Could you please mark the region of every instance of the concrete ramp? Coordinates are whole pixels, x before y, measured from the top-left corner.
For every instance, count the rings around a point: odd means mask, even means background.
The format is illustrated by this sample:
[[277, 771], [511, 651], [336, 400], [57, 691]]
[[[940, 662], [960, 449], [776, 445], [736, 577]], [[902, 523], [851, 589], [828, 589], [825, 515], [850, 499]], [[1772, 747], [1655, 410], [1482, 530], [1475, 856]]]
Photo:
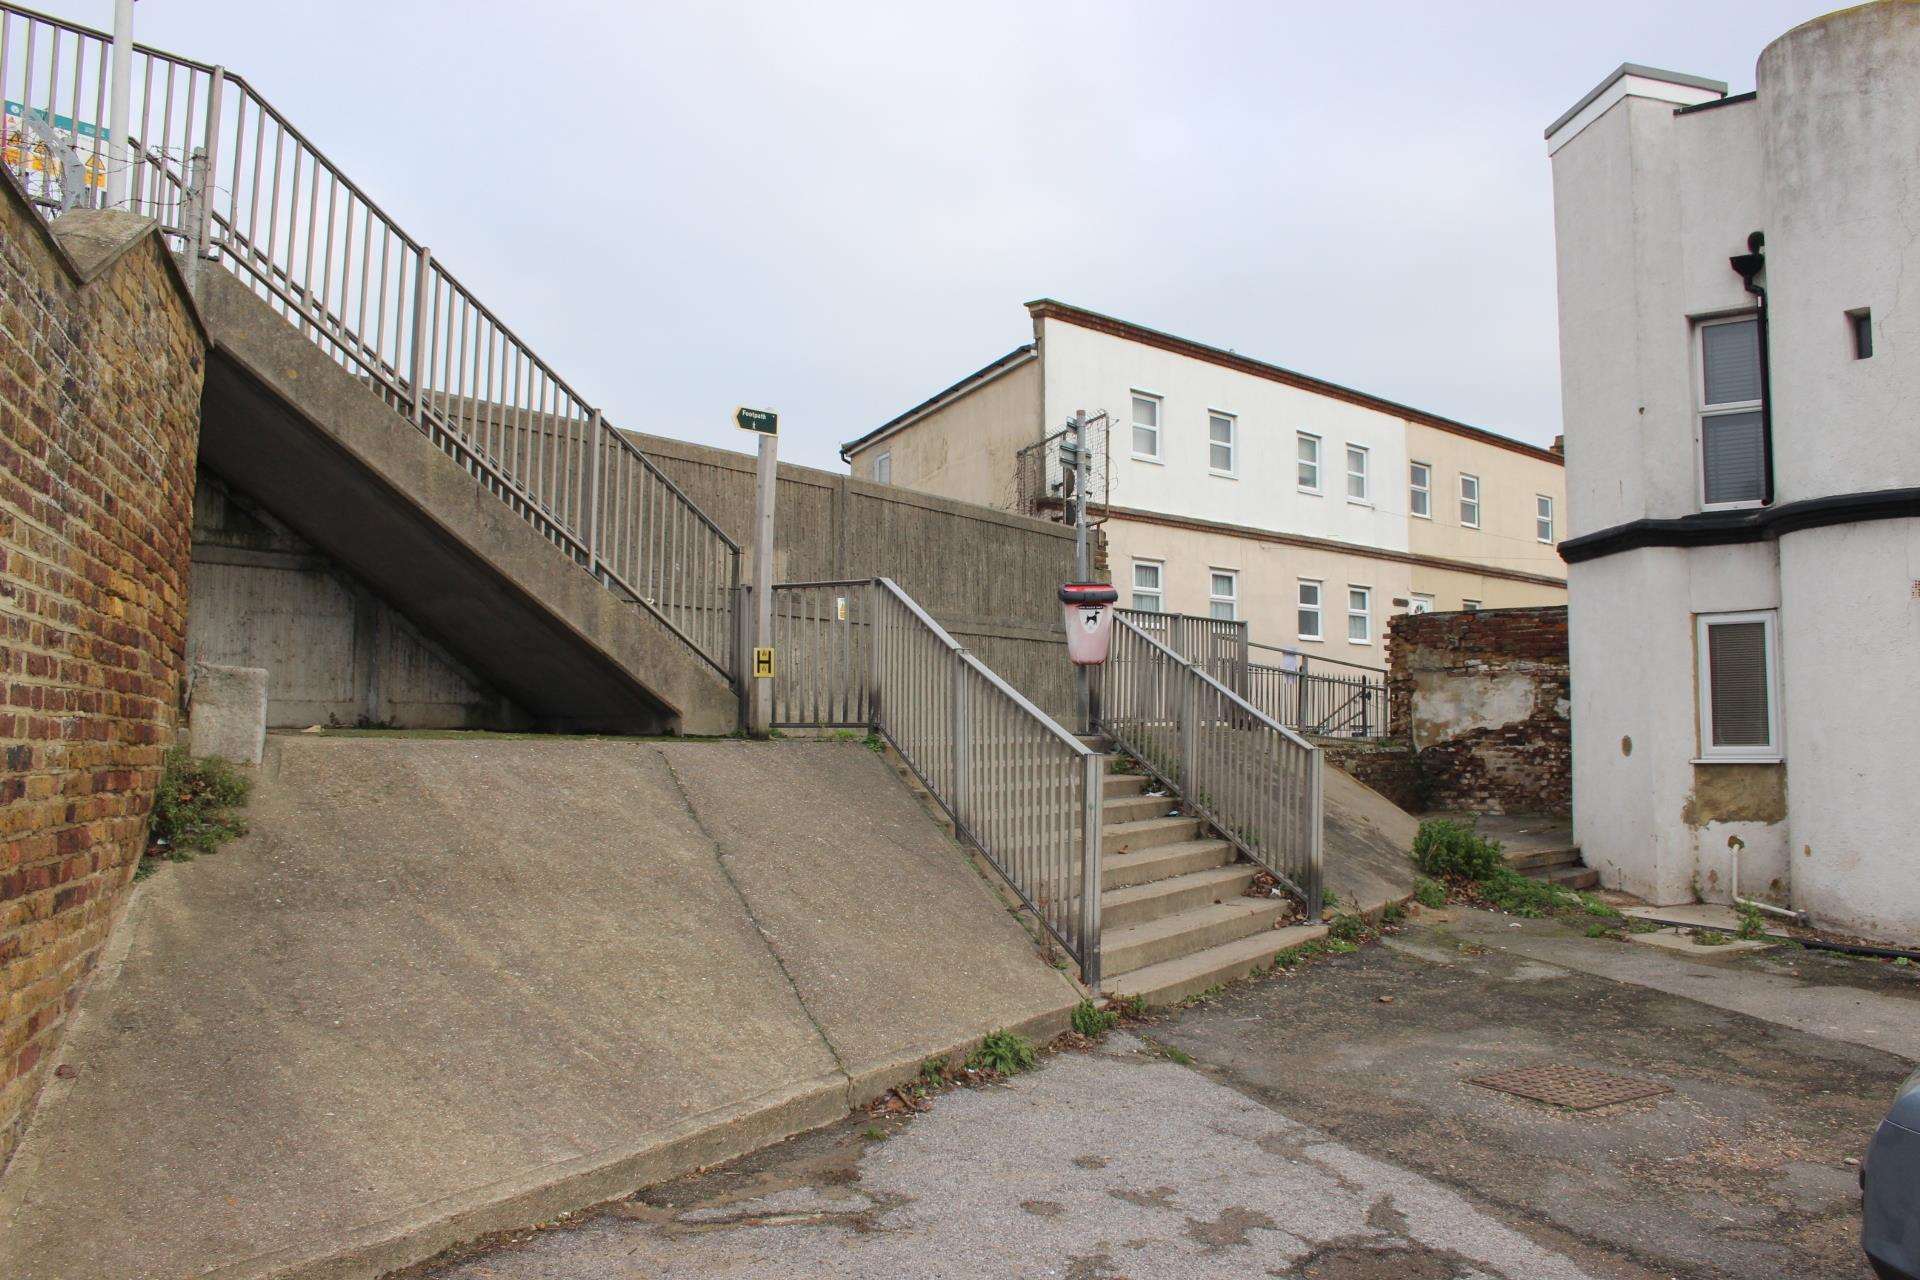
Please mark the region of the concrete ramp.
[[1371, 910], [1386, 902], [1403, 900], [1411, 894], [1416, 872], [1409, 856], [1419, 821], [1381, 794], [1330, 763], [1323, 768], [1324, 856], [1325, 884], [1337, 893], [1340, 905]]
[[276, 736], [241, 842], [144, 881], [64, 1049], [73, 1076], [51, 1081], [32, 1129], [0, 1186], [0, 1274], [18, 1280], [377, 1275], [484, 1232], [526, 1224], [826, 1123], [941, 1054], [1002, 1026], [1050, 1035], [1078, 998], [971, 864], [874, 753], [854, 742], [697, 743], [521, 738]]

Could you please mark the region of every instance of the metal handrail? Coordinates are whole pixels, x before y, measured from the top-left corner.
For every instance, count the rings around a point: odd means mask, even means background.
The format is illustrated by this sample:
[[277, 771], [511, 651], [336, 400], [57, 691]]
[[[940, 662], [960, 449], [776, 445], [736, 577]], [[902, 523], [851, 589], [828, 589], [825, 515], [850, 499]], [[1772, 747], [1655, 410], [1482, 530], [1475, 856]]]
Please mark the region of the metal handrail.
[[[733, 616], [740, 572], [740, 547], [647, 456], [246, 80], [224, 68], [136, 44], [130, 136], [130, 209], [154, 219], [188, 256], [189, 270], [216, 259], [342, 366], [365, 380], [388, 404], [597, 579], [652, 613], [722, 675], [735, 677], [739, 664]], [[0, 97], [19, 97], [23, 111], [55, 118], [64, 109], [76, 144], [88, 110], [95, 125], [105, 116], [110, 40], [106, 33], [0, 2]], [[31, 183], [32, 148], [23, 148], [16, 163], [38, 205], [51, 212], [60, 206]], [[107, 155], [101, 128], [86, 143], [99, 173]]]
[[1100, 982], [1101, 757], [975, 657], [890, 578], [775, 584], [774, 590], [774, 724], [779, 727], [867, 727], [885, 738], [951, 820], [959, 836], [975, 847], [1077, 964], [1089, 987]]
[[1115, 618], [1112, 649], [1104, 672], [1102, 728], [1232, 844], [1300, 897], [1310, 918], [1321, 913], [1323, 889], [1323, 756], [1315, 746], [1123, 616]]
[[1385, 677], [1386, 672], [1384, 668], [1328, 657], [1308, 651], [1280, 645], [1273, 645], [1260, 642], [1250, 642], [1249, 648], [1288, 655], [1317, 664], [1327, 664], [1378, 675]]

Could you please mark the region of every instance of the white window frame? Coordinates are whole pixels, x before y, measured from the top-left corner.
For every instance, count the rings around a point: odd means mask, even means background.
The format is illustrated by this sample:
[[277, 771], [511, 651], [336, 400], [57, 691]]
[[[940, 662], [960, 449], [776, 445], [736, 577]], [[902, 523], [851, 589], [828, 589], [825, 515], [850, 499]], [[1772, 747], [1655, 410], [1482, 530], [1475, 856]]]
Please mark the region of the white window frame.
[[1463, 598], [1462, 603], [1462, 611], [1469, 612], [1477, 612], [1481, 610], [1482, 604], [1481, 600]]
[[[1144, 612], [1165, 613], [1165, 561], [1136, 557], [1132, 561], [1132, 574], [1130, 582], [1129, 607]], [[1148, 591], [1139, 586], [1139, 570], [1142, 566], [1154, 569], [1157, 588]], [[1151, 596], [1156, 603], [1150, 608], [1142, 606], [1139, 600], [1143, 594]]]
[[[1696, 662], [1698, 757], [1696, 763], [1777, 763], [1781, 761], [1780, 687], [1778, 649], [1778, 610], [1755, 610], [1729, 613], [1705, 613], [1696, 615]], [[1712, 742], [1711, 680], [1708, 630], [1712, 625], [1748, 623], [1763, 622], [1764, 667], [1767, 690], [1768, 741], [1764, 744], [1731, 747], [1715, 746]]]
[[1434, 612], [1435, 596], [1417, 593], [1411, 593], [1408, 613], [1416, 615]]
[[[1555, 542], [1556, 526], [1556, 515], [1554, 498], [1550, 495], [1536, 494], [1536, 541], [1550, 546]], [[1544, 536], [1541, 531], [1543, 523], [1545, 530]]]
[[[1481, 528], [1483, 513], [1483, 490], [1478, 476], [1470, 473], [1460, 473], [1458, 485], [1461, 527], [1477, 529]], [[1473, 518], [1470, 522], [1465, 513], [1468, 502], [1472, 504]], [[1467, 491], [1470, 484], [1474, 495], [1469, 499]]]
[[[1324, 642], [1324, 580], [1305, 578], [1298, 578], [1296, 593], [1296, 630], [1300, 641]], [[1298, 629], [1300, 614], [1311, 612], [1315, 622], [1316, 629], [1312, 634]], [[1309, 606], [1304, 599], [1304, 589], [1310, 586], [1314, 589], [1315, 602]]]
[[[1347, 589], [1349, 597], [1346, 612], [1348, 620], [1348, 643], [1355, 645], [1371, 646], [1373, 642], [1371, 619], [1371, 586], [1348, 584]], [[1362, 621], [1364, 635], [1360, 638], [1355, 638], [1352, 633], [1353, 620], [1357, 618]], [[1362, 605], [1358, 610], [1353, 607], [1353, 597], [1357, 594], [1362, 598]]]
[[[1130, 393], [1130, 428], [1128, 436], [1132, 459], [1163, 465], [1165, 413], [1164, 397], [1139, 388], [1131, 388]], [[1136, 407], [1133, 402], [1137, 400], [1144, 400], [1154, 405], [1154, 423], [1150, 428], [1140, 423], [1135, 415]], [[1135, 433], [1141, 430], [1151, 430], [1153, 434], [1154, 450], [1150, 453], [1140, 452], [1135, 446]]]
[[[1239, 570], [1210, 566], [1208, 587], [1209, 617], [1220, 618], [1214, 611], [1214, 606], [1225, 604], [1229, 610], [1222, 621], [1238, 621], [1238, 590]], [[1220, 577], [1227, 578], [1230, 588], [1228, 594], [1222, 595], [1218, 592], [1216, 580]]]
[[1696, 475], [1696, 498], [1700, 511], [1755, 509], [1765, 505], [1764, 498], [1729, 502], [1709, 503], [1706, 499], [1706, 483], [1704, 446], [1705, 420], [1710, 417], [1760, 412], [1763, 432], [1766, 424], [1764, 400], [1721, 403], [1708, 406], [1705, 400], [1705, 333], [1710, 328], [1733, 323], [1758, 322], [1758, 312], [1746, 312], [1694, 321], [1693, 352], [1695, 397], [1693, 458]]
[[[1238, 427], [1236, 415], [1215, 409], [1209, 409], [1207, 417], [1207, 466], [1210, 474], [1226, 478], [1238, 478]], [[1216, 446], [1223, 446], [1227, 449], [1228, 465], [1224, 469], [1213, 465], [1213, 451]], [[1227, 437], [1225, 441], [1217, 441], [1212, 437], [1215, 422], [1224, 422], [1227, 428]]]
[[[1409, 461], [1409, 513], [1413, 518], [1432, 519], [1432, 465], [1426, 462]], [[1425, 511], [1417, 510], [1417, 499], [1424, 499]], [[1423, 474], [1424, 481], [1418, 478]]]
[[875, 458], [873, 465], [873, 478], [876, 483], [885, 484], [891, 484], [891, 450], [880, 452]]
[[[1370, 447], [1347, 442], [1345, 446], [1346, 470], [1346, 495], [1349, 502], [1362, 505], [1371, 505], [1370, 464]], [[1353, 481], [1358, 478], [1361, 492], [1356, 495], [1353, 491]], [[1359, 457], [1360, 469], [1356, 472], [1353, 468], [1354, 457], [1357, 453]]]
[[[1295, 470], [1297, 488], [1302, 492], [1318, 495], [1324, 494], [1323, 483], [1324, 453], [1322, 437], [1311, 432], [1296, 431], [1296, 447]], [[1307, 465], [1306, 460], [1300, 457], [1300, 443], [1309, 441], [1313, 444], [1314, 459], [1312, 463], [1314, 478], [1314, 483], [1310, 485], [1299, 480], [1299, 468], [1303, 465]]]

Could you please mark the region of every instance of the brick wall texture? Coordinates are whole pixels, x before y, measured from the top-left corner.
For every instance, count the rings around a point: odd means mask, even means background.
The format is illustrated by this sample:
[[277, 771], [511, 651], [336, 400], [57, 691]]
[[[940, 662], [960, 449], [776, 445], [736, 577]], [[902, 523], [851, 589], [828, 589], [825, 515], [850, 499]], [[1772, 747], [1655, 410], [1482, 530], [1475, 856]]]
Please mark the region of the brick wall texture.
[[140, 857], [161, 757], [173, 740], [184, 650], [191, 513], [205, 344], [156, 237], [148, 233], [87, 281], [45, 235], [11, 183], [0, 174], [0, 588], [0, 989], [0, 1166], [11, 1154], [83, 983], [96, 964]]
[[1571, 813], [1570, 690], [1565, 606], [1399, 615], [1390, 622], [1387, 642], [1389, 715], [1393, 734], [1411, 740], [1421, 798], [1428, 809], [1496, 813]]

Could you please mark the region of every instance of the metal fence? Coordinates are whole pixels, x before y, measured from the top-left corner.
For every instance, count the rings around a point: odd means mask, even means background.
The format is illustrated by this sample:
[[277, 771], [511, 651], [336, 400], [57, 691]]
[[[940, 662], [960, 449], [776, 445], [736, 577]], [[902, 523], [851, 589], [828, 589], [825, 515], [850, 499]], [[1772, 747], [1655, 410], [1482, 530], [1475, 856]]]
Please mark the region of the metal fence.
[[1118, 608], [1115, 615], [1126, 620], [1185, 660], [1195, 662], [1208, 674], [1244, 697], [1249, 659], [1248, 623], [1241, 621], [1182, 614]]
[[1266, 715], [1304, 734], [1358, 738], [1379, 738], [1388, 735], [1386, 673], [1382, 670], [1282, 649], [1286, 665], [1250, 662], [1244, 696]]
[[871, 727], [890, 742], [970, 843], [982, 853], [1075, 961], [1089, 987], [1100, 981], [1100, 757], [1021, 695], [958, 643], [889, 578], [861, 581], [779, 584], [774, 587], [775, 720], [784, 727]]
[[[247, 82], [222, 68], [135, 45], [127, 208], [156, 220], [197, 262], [216, 259], [525, 519], [604, 583], [650, 610], [724, 675], [737, 670], [731, 610], [739, 577], [739, 547], [585, 399]], [[16, 143], [13, 121], [37, 120], [81, 152], [89, 203], [96, 206], [112, 162], [105, 137], [110, 41], [106, 34], [0, 3], [0, 94], [9, 104], [7, 142]], [[9, 145], [5, 160], [49, 214], [69, 203], [34, 145]]]
[[1302, 898], [1309, 916], [1317, 918], [1322, 906], [1322, 755], [1315, 747], [1142, 629], [1129, 616], [1116, 618], [1104, 682], [1102, 728], [1244, 853]]
[[872, 728], [876, 722], [873, 587], [871, 579], [774, 584], [771, 643], [776, 653], [772, 722], [775, 728]]
[[[1067, 465], [1061, 449], [1072, 442], [1073, 429], [1066, 426], [1015, 452], [1013, 510], [1022, 515], [1040, 517], [1060, 515], [1070, 499], [1073, 469]], [[1087, 421], [1086, 442], [1088, 453], [1088, 507], [1096, 517], [1104, 512], [1109, 500], [1110, 421], [1104, 413]]]

